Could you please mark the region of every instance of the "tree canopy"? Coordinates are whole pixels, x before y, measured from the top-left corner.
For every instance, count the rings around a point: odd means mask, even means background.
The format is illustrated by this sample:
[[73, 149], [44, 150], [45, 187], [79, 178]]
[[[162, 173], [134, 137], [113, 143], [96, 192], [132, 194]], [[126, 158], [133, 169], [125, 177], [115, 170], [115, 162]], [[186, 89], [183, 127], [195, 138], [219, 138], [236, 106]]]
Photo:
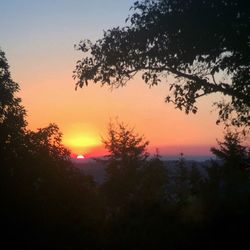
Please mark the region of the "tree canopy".
[[241, 145], [241, 140], [240, 135], [236, 133], [228, 132], [224, 137], [224, 141], [222, 142], [218, 141], [219, 147], [220, 148], [211, 147], [211, 151], [218, 159], [222, 160], [225, 165], [228, 166], [236, 167], [242, 170], [248, 171], [249, 165], [250, 156], [248, 154], [249, 148], [245, 146]]
[[26, 112], [24, 108], [21, 104], [21, 99], [15, 95], [19, 90], [19, 85], [11, 79], [11, 75], [9, 70], [9, 66], [4, 52], [0, 48], [0, 157], [2, 161], [4, 159], [16, 157], [20, 148], [23, 143], [23, 139], [26, 128], [26, 124], [25, 118]]
[[169, 94], [166, 98], [166, 102], [172, 102], [179, 109], [184, 109], [186, 113], [197, 112], [196, 102], [200, 97], [214, 93], [219, 93], [227, 97], [226, 100], [218, 99], [217, 105], [219, 109], [219, 118], [217, 122], [230, 120], [232, 124], [237, 126], [250, 124], [249, 108], [250, 104], [250, 83], [249, 79], [250, 67], [250, 40], [249, 3], [244, 0], [201, 0], [176, 1], [172, 0], [142, 0], [135, 2], [131, 8], [133, 12], [126, 20], [126, 26], [113, 28], [105, 31], [102, 38], [93, 43], [88, 40], [81, 41], [77, 48], [85, 53], [85, 57], [77, 62], [73, 77], [77, 80], [76, 87], [82, 87], [91, 81], [118, 87], [124, 85], [135, 76], [138, 72], [142, 72], [142, 79], [151, 86], [156, 85], [163, 81], [170, 75], [174, 76], [174, 81], [169, 82]]
[[148, 141], [145, 141], [145, 139], [137, 134], [130, 128], [126, 125], [122, 123], [115, 124], [111, 122], [109, 125], [107, 138], [103, 138], [103, 142], [105, 147], [109, 152], [109, 156], [111, 160], [115, 160], [125, 164], [133, 161], [137, 162], [144, 161], [148, 157], [148, 153], [146, 152], [146, 148], [149, 143]]

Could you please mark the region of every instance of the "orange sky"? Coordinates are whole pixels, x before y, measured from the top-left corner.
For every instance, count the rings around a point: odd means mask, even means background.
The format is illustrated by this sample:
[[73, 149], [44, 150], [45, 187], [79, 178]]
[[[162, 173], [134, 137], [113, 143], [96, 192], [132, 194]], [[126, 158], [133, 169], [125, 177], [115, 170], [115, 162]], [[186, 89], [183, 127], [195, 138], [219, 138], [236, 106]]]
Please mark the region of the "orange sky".
[[[22, 96], [24, 104], [28, 111], [29, 128], [33, 129], [44, 126], [53, 121], [59, 125], [64, 134], [63, 141], [65, 145], [71, 148], [74, 153], [78, 154], [82, 153], [91, 156], [103, 153], [101, 141], [101, 136], [105, 136], [110, 119], [117, 119], [124, 122], [135, 128], [137, 132], [144, 135], [150, 142], [150, 150], [153, 151], [157, 146], [164, 153], [174, 154], [178, 151], [183, 151], [189, 154], [207, 154], [207, 148], [216, 143], [215, 139], [221, 137], [221, 128], [215, 125], [216, 113], [211, 113], [211, 97], [202, 100], [199, 105], [200, 111], [195, 115], [185, 115], [184, 113], [174, 109], [172, 105], [164, 103], [164, 98], [167, 91], [165, 84], [149, 89], [139, 78], [132, 81], [126, 87], [111, 91], [106, 87], [101, 87], [94, 85], [75, 91], [70, 69], [65, 69], [61, 74], [54, 72], [45, 76], [38, 74], [31, 79], [26, 78], [22, 80], [29, 84], [22, 87]], [[37, 84], [31, 84], [33, 80]], [[188, 147], [195, 149], [190, 151]], [[202, 149], [197, 152], [199, 147]]]
[[222, 139], [222, 128], [215, 125], [216, 117], [216, 112], [211, 113], [211, 104], [215, 99], [215, 95], [200, 100], [198, 114], [186, 116], [183, 112], [175, 110], [172, 105], [164, 103], [164, 99], [167, 94], [167, 87], [164, 81], [158, 86], [150, 89], [143, 83], [139, 77], [133, 80], [125, 87], [111, 91], [106, 87], [101, 87], [94, 85], [74, 91], [75, 84], [72, 75], [76, 61], [83, 57], [81, 53], [74, 50], [73, 46], [84, 38], [96, 39], [101, 36], [104, 30], [110, 27], [123, 24], [133, 0], [121, 1], [112, 0], [102, 1], [97, 0], [87, 1], [68, 0], [58, 1], [22, 1], [7, 1], [1, 6], [4, 14], [0, 16], [1, 25], [0, 30], [2, 38], [0, 45], [8, 59], [13, 79], [20, 83], [21, 90], [20, 94], [24, 105], [28, 112], [29, 128], [34, 129], [45, 126], [52, 122], [57, 123], [64, 134], [63, 141], [74, 153], [92, 156], [104, 153], [101, 141], [101, 136], [105, 136], [110, 119], [119, 119], [135, 129], [139, 134], [143, 134], [150, 142], [150, 152], [154, 151], [157, 146], [162, 154], [177, 154], [181, 151], [187, 154], [209, 154], [209, 147], [216, 144], [216, 138]]

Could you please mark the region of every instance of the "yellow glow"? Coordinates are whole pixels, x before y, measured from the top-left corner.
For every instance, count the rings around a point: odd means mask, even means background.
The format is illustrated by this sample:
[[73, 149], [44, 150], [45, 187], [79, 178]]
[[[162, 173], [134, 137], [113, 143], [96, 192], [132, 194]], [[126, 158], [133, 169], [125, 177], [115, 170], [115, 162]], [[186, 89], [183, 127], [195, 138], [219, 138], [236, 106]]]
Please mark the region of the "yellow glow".
[[65, 139], [65, 145], [72, 147], [91, 147], [96, 146], [100, 144], [100, 140], [92, 136], [86, 135], [75, 135], [73, 136]]
[[65, 130], [63, 138], [63, 144], [67, 147], [73, 152], [71, 153], [80, 154], [86, 154], [91, 148], [100, 146], [102, 143], [99, 135], [95, 128], [92, 124], [84, 123], [75, 123], [68, 125], [65, 129]]

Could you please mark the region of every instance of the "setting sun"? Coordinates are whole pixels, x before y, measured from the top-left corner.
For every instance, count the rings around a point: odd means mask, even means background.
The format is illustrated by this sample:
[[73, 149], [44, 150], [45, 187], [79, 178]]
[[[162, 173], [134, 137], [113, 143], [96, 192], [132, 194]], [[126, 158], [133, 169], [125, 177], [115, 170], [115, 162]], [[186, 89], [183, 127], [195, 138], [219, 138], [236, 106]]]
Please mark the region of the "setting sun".
[[79, 160], [82, 160], [86, 158], [82, 155], [77, 155], [77, 157], [75, 157]]

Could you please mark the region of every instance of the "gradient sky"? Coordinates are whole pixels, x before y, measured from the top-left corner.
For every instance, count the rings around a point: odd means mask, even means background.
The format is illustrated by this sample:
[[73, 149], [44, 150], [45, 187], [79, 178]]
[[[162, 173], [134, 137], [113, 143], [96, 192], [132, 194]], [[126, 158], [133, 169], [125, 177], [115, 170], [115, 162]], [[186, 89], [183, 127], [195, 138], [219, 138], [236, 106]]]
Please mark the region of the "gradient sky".
[[19, 83], [21, 88], [20, 96], [28, 113], [29, 128], [34, 130], [47, 125], [51, 122], [57, 123], [64, 134], [63, 141], [74, 153], [91, 156], [103, 153], [101, 141], [101, 136], [105, 136], [110, 119], [119, 119], [135, 129], [139, 134], [143, 134], [150, 142], [150, 150], [153, 151], [156, 147], [160, 149], [160, 154], [176, 154], [183, 152], [187, 155], [208, 155], [210, 146], [216, 145], [216, 138], [221, 139], [223, 134], [222, 128], [215, 125], [217, 114], [212, 111], [211, 103], [217, 98], [212, 96], [201, 99], [198, 106], [200, 111], [195, 115], [186, 115], [182, 112], [174, 109], [172, 105], [163, 103], [168, 90], [164, 81], [158, 86], [149, 89], [138, 76], [126, 86], [116, 90], [110, 91], [108, 87], [102, 87], [94, 85], [74, 91], [75, 84], [72, 75], [76, 61], [82, 58], [81, 52], [74, 50], [74, 44], [78, 44], [81, 39], [87, 38], [93, 41], [101, 37], [104, 30], [116, 26], [122, 26], [129, 13], [129, 9], [134, 1], [130, 0], [38, 0], [0, 0], [0, 47], [6, 53], [13, 79]]

